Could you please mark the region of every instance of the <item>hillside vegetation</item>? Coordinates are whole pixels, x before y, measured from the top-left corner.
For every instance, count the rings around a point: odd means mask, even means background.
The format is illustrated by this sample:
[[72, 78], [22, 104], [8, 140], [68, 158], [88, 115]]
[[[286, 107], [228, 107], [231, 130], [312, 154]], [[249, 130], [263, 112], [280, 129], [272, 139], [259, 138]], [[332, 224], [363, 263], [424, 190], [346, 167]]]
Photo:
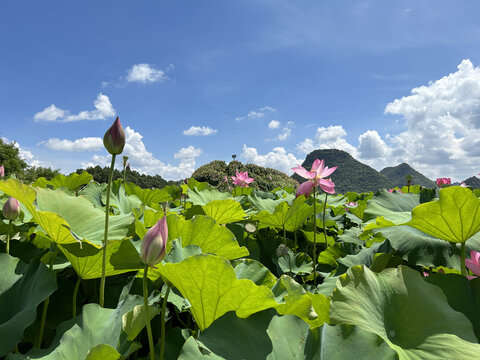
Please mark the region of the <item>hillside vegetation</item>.
[[298, 185], [298, 182], [282, 172], [271, 168], [267, 168], [253, 164], [243, 164], [238, 161], [232, 161], [227, 164], [225, 161], [215, 160], [198, 168], [192, 175], [192, 177], [201, 182], [207, 182], [213, 186], [217, 186], [221, 189], [226, 189], [228, 185], [224, 181], [225, 176], [227, 176], [230, 186], [232, 182], [231, 176], [235, 176], [236, 171], [242, 172], [247, 171], [249, 176], [256, 180], [249, 186], [251, 187], [265, 191], [271, 190], [274, 188], [288, 186], [294, 187]]
[[421, 185], [428, 188], [432, 188], [436, 187], [435, 182], [429, 179], [425, 176], [411, 167], [411, 166], [406, 163], [402, 163], [394, 167], [387, 167], [381, 170], [380, 173], [387, 177], [395, 186], [401, 187], [406, 185], [406, 180], [405, 176], [409, 173], [412, 177], [411, 185]]
[[[392, 181], [374, 169], [354, 159], [351, 155], [344, 151], [335, 149], [322, 149], [314, 151], [307, 155], [306, 159], [301, 165], [309, 171], [315, 159], [324, 159], [326, 166], [331, 167], [338, 166], [337, 170], [331, 175], [331, 179], [335, 184], [335, 191], [338, 193], [345, 193], [349, 191], [362, 192], [376, 191], [377, 189], [391, 188], [395, 186]], [[306, 180], [295, 174], [291, 177], [301, 183]]]

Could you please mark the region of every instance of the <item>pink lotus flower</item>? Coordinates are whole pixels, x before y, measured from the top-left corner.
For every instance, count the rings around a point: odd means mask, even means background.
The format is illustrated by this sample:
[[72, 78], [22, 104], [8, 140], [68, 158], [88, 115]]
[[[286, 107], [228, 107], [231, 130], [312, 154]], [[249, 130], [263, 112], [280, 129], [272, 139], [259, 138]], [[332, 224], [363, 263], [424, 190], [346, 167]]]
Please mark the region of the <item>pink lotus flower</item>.
[[403, 193], [403, 191], [399, 189], [389, 189], [388, 191], [389, 193], [398, 192]]
[[[471, 255], [471, 259], [466, 259], [465, 262], [466, 267], [470, 269], [476, 276], [480, 276], [480, 252], [474, 251], [472, 250], [470, 254]], [[470, 279], [475, 277], [470, 276], [466, 276]]]
[[438, 187], [442, 188], [447, 185], [451, 185], [451, 179], [449, 178], [437, 178], [436, 183]]
[[164, 258], [166, 250], [166, 245], [168, 237], [168, 229], [167, 225], [166, 216], [162, 217], [155, 225], [148, 230], [143, 239], [141, 245], [140, 257], [143, 262], [148, 265], [153, 266], [157, 264]]
[[358, 205], [358, 203], [354, 202], [349, 202], [345, 204], [345, 210], [348, 211], [352, 208], [356, 208]]
[[4, 165], [0, 166], [0, 178], [3, 178], [5, 174], [4, 166], [2, 166]]
[[248, 176], [248, 172], [240, 172], [236, 171], [236, 176], [232, 176], [233, 184], [236, 185], [243, 187], [248, 187], [248, 184], [252, 183], [254, 180], [254, 178], [249, 178]]
[[468, 186], [463, 180], [460, 185], [460, 187], [468, 187]]
[[296, 195], [297, 197], [304, 194], [307, 198], [314, 188], [318, 185], [324, 191], [331, 194], [335, 193], [334, 186], [336, 185], [329, 179], [324, 178], [328, 176], [334, 172], [338, 167], [329, 168], [324, 166], [324, 160], [316, 159], [312, 165], [311, 171], [307, 171], [304, 167], [300, 166], [301, 165], [291, 169], [296, 173], [302, 177], [309, 180], [304, 182], [298, 187]]

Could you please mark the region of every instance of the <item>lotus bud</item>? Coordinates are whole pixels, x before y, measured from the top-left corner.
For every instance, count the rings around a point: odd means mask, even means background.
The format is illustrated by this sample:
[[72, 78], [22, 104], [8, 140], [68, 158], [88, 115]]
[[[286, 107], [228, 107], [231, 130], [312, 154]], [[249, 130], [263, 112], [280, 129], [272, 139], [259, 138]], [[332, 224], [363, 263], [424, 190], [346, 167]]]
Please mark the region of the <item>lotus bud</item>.
[[159, 263], [165, 256], [167, 239], [168, 239], [168, 229], [167, 225], [166, 216], [164, 216], [152, 227], [148, 230], [143, 239], [141, 245], [140, 257], [143, 262], [148, 265], [153, 266]]
[[0, 178], [3, 178], [5, 174], [4, 166], [2, 166], [4, 165], [0, 166]]
[[119, 117], [117, 117], [113, 124], [106, 132], [104, 136], [103, 142], [105, 147], [110, 154], [115, 155], [121, 154], [124, 148], [125, 144], [125, 133], [123, 128], [120, 122]]
[[20, 204], [18, 200], [12, 197], [10, 197], [5, 203], [2, 209], [3, 216], [7, 219], [10, 220], [14, 220], [20, 215], [21, 211], [21, 209]]

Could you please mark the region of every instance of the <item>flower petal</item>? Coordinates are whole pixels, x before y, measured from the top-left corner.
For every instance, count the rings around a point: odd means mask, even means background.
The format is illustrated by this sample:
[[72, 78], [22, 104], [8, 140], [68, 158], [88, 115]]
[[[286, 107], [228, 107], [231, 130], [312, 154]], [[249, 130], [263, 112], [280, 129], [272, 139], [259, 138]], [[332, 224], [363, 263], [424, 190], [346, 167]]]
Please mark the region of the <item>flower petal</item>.
[[331, 174], [338, 168], [336, 167], [330, 168], [326, 167], [320, 176], [324, 178], [329, 176]]
[[304, 182], [300, 185], [299, 186], [297, 190], [296, 196], [304, 195], [307, 197], [309, 196], [315, 186], [313, 181], [307, 181], [305, 182]]
[[304, 167], [300, 166], [299, 166], [292, 168], [293, 171], [302, 177], [308, 179], [314, 179], [316, 175], [316, 172], [311, 171], [307, 171]]
[[313, 163], [311, 169], [311, 171], [314, 171], [318, 173], [317, 169], [321, 169], [321, 171], [323, 171], [324, 165], [324, 160], [322, 159], [323, 160], [316, 159]]
[[334, 188], [335, 184], [330, 180], [326, 179], [318, 179], [317, 184], [323, 191], [327, 193], [334, 194], [335, 192]]

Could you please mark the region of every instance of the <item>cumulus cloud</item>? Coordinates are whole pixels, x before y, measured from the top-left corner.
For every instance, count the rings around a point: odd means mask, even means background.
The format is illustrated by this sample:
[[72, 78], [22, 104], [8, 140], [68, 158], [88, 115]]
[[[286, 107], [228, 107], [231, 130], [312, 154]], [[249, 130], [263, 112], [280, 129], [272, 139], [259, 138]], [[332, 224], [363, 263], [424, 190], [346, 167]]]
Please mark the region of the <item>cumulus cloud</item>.
[[278, 134], [276, 138], [272, 139], [268, 139], [271, 141], [271, 140], [275, 141], [284, 141], [290, 136], [292, 127], [294, 123], [290, 121], [286, 123], [286, 124], [282, 129], [280, 133]]
[[[154, 175], [158, 174], [168, 180], [178, 180], [190, 176], [195, 169], [196, 163], [196, 159], [202, 152], [202, 150], [191, 145], [180, 149], [174, 154], [174, 158], [179, 160], [178, 165], [165, 164], [146, 149], [142, 135], [128, 126], [125, 128], [126, 142], [124, 150], [122, 154], [128, 156], [131, 169], [145, 174]], [[90, 161], [81, 163], [84, 167], [100, 165], [101, 166], [107, 166], [110, 161], [110, 156], [94, 155]]]
[[74, 152], [81, 151], [95, 151], [99, 150], [103, 148], [103, 139], [99, 137], [86, 137], [72, 141], [67, 139], [51, 138], [45, 141], [39, 143], [38, 145], [43, 145], [49, 149], [53, 150], [62, 151], [70, 151]]
[[183, 134], [189, 136], [195, 136], [197, 135], [206, 136], [217, 133], [217, 130], [209, 127], [203, 126], [192, 126], [188, 129], [183, 131]]
[[276, 129], [280, 127], [280, 122], [276, 120], [272, 120], [268, 125], [269, 128], [272, 129]]
[[167, 80], [168, 78], [163, 70], [156, 69], [151, 65], [147, 63], [140, 64], [136, 64], [132, 66], [132, 68], [127, 71], [127, 75], [126, 80], [128, 83], [137, 82], [145, 84], [149, 83], [160, 82]]
[[408, 162], [430, 177], [449, 176], [458, 180], [463, 179], [477, 173], [480, 159], [480, 67], [474, 67], [470, 60], [463, 60], [458, 66], [457, 71], [427, 85], [412, 89], [411, 94], [393, 101], [386, 106], [385, 113], [399, 115], [404, 119], [407, 130], [391, 137], [391, 141], [394, 148], [391, 153], [398, 158]]
[[332, 148], [342, 150], [349, 152], [352, 156], [357, 157], [357, 149], [346, 140], [347, 133], [343, 127], [339, 125], [333, 125], [328, 127], [318, 127], [315, 134], [314, 139], [306, 138], [302, 142], [298, 143], [296, 147], [298, 151], [307, 154], [316, 149], [328, 149]]
[[361, 159], [369, 159], [386, 158], [389, 154], [390, 148], [380, 136], [377, 131], [373, 130], [369, 130], [359, 136], [358, 155]]
[[292, 174], [294, 172], [290, 169], [303, 162], [303, 159], [298, 159], [292, 154], [286, 152], [285, 148], [281, 147], [276, 147], [271, 151], [266, 154], [262, 155], [258, 153], [257, 149], [253, 147], [247, 147], [244, 143], [242, 152], [241, 157], [245, 162], [249, 163], [253, 163], [261, 166], [273, 168], [284, 172], [288, 174]]
[[20, 146], [19, 142], [12, 141], [5, 137], [1, 138], [3, 142], [9, 144], [13, 143], [14, 147], [18, 149], [19, 153], [19, 157], [25, 161], [29, 166], [42, 167], [48, 167], [55, 168], [53, 164], [49, 162], [42, 161], [35, 157], [31, 151], [24, 148]]
[[64, 110], [59, 108], [53, 104], [41, 111], [36, 113], [34, 117], [35, 122], [71, 122], [85, 120], [104, 120], [115, 116], [116, 112], [107, 96], [101, 93], [97, 97], [94, 103], [95, 110], [88, 111], [86, 110], [82, 111], [77, 114], [70, 114], [69, 110]]

